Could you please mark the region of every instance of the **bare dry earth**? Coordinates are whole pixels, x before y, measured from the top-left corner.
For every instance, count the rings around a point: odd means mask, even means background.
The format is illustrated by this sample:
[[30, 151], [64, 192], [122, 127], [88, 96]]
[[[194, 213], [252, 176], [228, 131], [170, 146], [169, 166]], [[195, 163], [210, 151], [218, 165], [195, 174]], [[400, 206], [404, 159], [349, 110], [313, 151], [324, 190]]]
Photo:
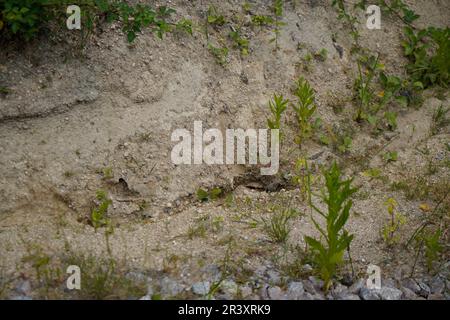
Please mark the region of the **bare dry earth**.
[[[244, 32], [250, 39], [250, 54], [242, 58], [237, 50], [232, 50], [226, 67], [219, 66], [208, 51], [205, 35], [197, 31], [193, 37], [168, 35], [162, 41], [148, 34], [140, 36], [132, 46], [128, 44], [118, 25], [107, 26], [91, 40], [83, 58], [73, 58], [72, 47], [44, 39], [18, 52], [6, 49], [0, 55], [0, 82], [11, 89], [12, 93], [0, 99], [0, 263], [10, 279], [31, 271], [22, 261], [28, 244], [37, 244], [51, 255], [60, 255], [68, 242], [73, 251], [105, 256], [106, 248], [103, 230], [96, 231], [83, 218], [89, 215], [97, 189], [106, 189], [113, 202], [109, 212], [116, 226], [110, 240], [113, 256], [133, 268], [144, 270], [163, 270], [168, 257], [176, 255], [182, 263], [173, 272], [181, 277], [189, 273], [189, 282], [201, 278], [201, 266], [223, 260], [230, 235], [235, 241], [234, 257], [245, 269], [254, 270], [265, 262], [281, 263], [286, 249], [270, 242], [261, 227], [252, 228], [248, 222], [269, 216], [271, 203], [288, 203], [305, 214], [294, 220], [289, 243], [302, 245], [304, 234], [315, 234], [307, 207], [295, 186], [283, 185], [274, 192], [248, 188], [248, 184], [265, 186], [292, 175], [300, 151], [290, 138], [285, 139], [281, 156], [280, 177], [261, 179], [250, 166], [174, 166], [170, 160], [171, 132], [179, 127], [193, 130], [193, 121], [202, 120], [204, 128], [266, 128], [267, 102], [275, 91], [289, 97], [293, 83], [301, 75], [307, 78], [315, 90], [319, 115], [326, 124], [341, 126], [351, 125], [355, 131], [350, 154], [343, 156], [311, 140], [302, 148], [319, 165], [338, 158], [345, 166], [345, 174], [354, 176], [361, 190], [354, 202], [354, 210], [348, 229], [355, 234], [352, 250], [353, 259], [359, 269], [370, 263], [382, 265], [388, 273], [411, 263], [412, 255], [399, 249], [385, 250], [380, 238], [380, 228], [388, 217], [383, 202], [390, 196], [399, 201], [399, 210], [409, 219], [401, 234], [406, 239], [417, 224], [426, 214], [419, 209], [420, 200], [407, 200], [401, 192], [391, 191], [385, 183], [361, 175], [361, 164], [353, 160], [366, 156], [363, 167], [380, 167], [391, 182], [412, 174], [424, 172], [430, 160], [441, 162], [448, 160], [449, 127], [432, 137], [429, 132], [432, 114], [441, 103], [448, 105], [448, 90], [438, 99], [433, 91], [425, 92], [425, 100], [421, 109], [400, 109], [397, 132], [374, 137], [367, 128], [351, 124], [353, 84], [357, 65], [349, 52], [351, 38], [327, 1], [308, 1], [293, 9], [291, 5], [286, 6], [277, 52], [269, 41], [274, 36], [270, 29], [243, 27]], [[404, 60], [400, 43], [402, 25], [386, 17], [381, 31], [361, 30], [363, 46], [379, 52], [388, 72], [404, 75]], [[411, 5], [421, 15], [420, 24], [444, 27], [448, 22], [450, 10], [445, 1], [427, 1]], [[233, 191], [235, 202], [226, 206], [224, 199], [203, 204], [196, 201], [195, 192], [199, 187], [208, 188], [214, 186]], [[199, 21], [208, 4], [198, 2], [171, 1], [178, 14]], [[220, 230], [208, 230], [205, 237], [187, 238], [189, 228], [198, 225], [200, 217], [223, 220]], [[315, 61], [311, 72], [305, 72], [298, 64], [307, 51], [316, 52], [324, 47], [329, 53], [326, 62]], [[238, 1], [212, 1], [228, 18], [240, 16], [248, 22]], [[429, 180], [449, 181], [449, 167], [440, 166]], [[398, 150], [399, 161], [386, 164], [381, 157], [385, 150]], [[254, 11], [269, 14], [269, 1], [257, 1]], [[293, 113], [289, 112], [286, 125], [289, 138], [295, 131]], [[341, 58], [332, 41], [333, 34], [337, 34], [337, 42], [344, 50]], [[105, 168], [112, 168], [113, 178], [105, 179], [101, 171]], [[221, 36], [213, 29], [210, 36], [213, 42]], [[343, 112], [337, 115], [332, 108], [337, 105], [343, 107]]]

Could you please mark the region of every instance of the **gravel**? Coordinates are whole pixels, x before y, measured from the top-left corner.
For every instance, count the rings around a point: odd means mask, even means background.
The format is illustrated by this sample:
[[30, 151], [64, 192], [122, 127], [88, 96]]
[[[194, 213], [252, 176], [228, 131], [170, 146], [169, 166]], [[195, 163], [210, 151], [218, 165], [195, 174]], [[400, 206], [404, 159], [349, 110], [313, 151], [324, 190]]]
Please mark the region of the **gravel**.
[[287, 295], [288, 299], [293, 300], [301, 300], [305, 292], [302, 282], [292, 282], [288, 284]]
[[403, 287], [404, 287], [409, 289], [416, 294], [420, 294], [419, 293], [421, 290], [420, 286], [418, 285], [416, 281], [410, 278], [403, 280], [402, 283]]
[[160, 284], [161, 288], [161, 294], [165, 297], [171, 297], [175, 296], [179, 294], [184, 290], [184, 286], [172, 279], [167, 277], [165, 277], [161, 280]]
[[436, 276], [431, 280], [430, 285], [430, 290], [432, 294], [441, 294], [443, 293], [445, 288], [445, 283], [444, 281], [441, 277], [437, 276]]
[[363, 300], [380, 300], [380, 296], [377, 294], [376, 290], [365, 288], [367, 287], [362, 287], [359, 293], [360, 298]]
[[400, 290], [395, 288], [389, 287], [382, 287], [379, 291], [378, 293], [382, 300], [400, 300], [403, 294], [404, 293]]
[[31, 294], [31, 284], [29, 280], [23, 280], [25, 281], [21, 281], [16, 287], [16, 291], [21, 295], [27, 296], [27, 295]]
[[431, 293], [431, 289], [430, 288], [427, 284], [423, 282], [419, 282], [418, 285], [420, 288], [419, 295], [425, 298], [427, 298], [430, 293]]
[[315, 287], [311, 282], [310, 280], [306, 280], [304, 281], [303, 282], [304, 290], [312, 295], [316, 294], [317, 292]]
[[365, 287], [365, 280], [363, 279], [359, 279], [348, 288], [350, 289], [348, 289], [351, 294], [359, 294], [361, 289]]
[[286, 295], [280, 287], [276, 286], [272, 287], [269, 287], [267, 291], [268, 293], [268, 297], [272, 300], [285, 300], [287, 299]]
[[208, 294], [210, 290], [210, 287], [211, 285], [209, 281], [199, 281], [201, 282], [194, 283], [191, 288], [193, 293], [200, 296], [204, 296]]

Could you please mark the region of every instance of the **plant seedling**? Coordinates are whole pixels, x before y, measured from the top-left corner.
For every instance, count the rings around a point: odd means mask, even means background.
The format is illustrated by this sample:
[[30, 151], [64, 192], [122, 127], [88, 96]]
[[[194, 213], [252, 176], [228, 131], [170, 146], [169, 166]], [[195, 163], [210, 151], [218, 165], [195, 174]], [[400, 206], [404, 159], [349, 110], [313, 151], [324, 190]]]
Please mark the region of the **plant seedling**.
[[314, 57], [318, 60], [323, 62], [327, 60], [328, 52], [325, 48], [322, 48], [322, 49], [314, 54]]
[[222, 66], [223, 66], [227, 63], [228, 53], [229, 51], [227, 47], [216, 47], [211, 44], [208, 44], [208, 48], [209, 50], [215, 58], [217, 63]]
[[352, 204], [351, 196], [358, 190], [351, 187], [352, 179], [344, 180], [341, 177], [341, 173], [336, 163], [333, 163], [331, 167], [323, 172], [326, 190], [321, 196], [322, 200], [327, 207], [325, 212], [310, 202], [310, 206], [325, 220], [326, 227], [324, 228], [311, 216], [314, 225], [321, 235], [321, 239], [316, 239], [305, 235], [305, 240], [312, 250], [314, 264], [325, 283], [324, 288], [327, 292], [330, 287], [337, 268], [343, 261], [344, 252], [349, 249], [350, 244], [354, 236], [346, 231], [345, 226], [349, 217]]
[[277, 243], [281, 243], [286, 242], [291, 231], [291, 227], [289, 225], [289, 221], [297, 215], [296, 211], [292, 209], [289, 209], [280, 211], [271, 216], [269, 220], [263, 219], [264, 228], [267, 233], [272, 240]]
[[208, 191], [204, 190], [205, 189], [199, 188], [197, 191], [197, 197], [199, 201], [204, 202], [211, 200], [215, 200], [222, 195], [222, 189], [217, 187], [215, 187]]
[[429, 271], [433, 270], [433, 266], [434, 262], [438, 260], [441, 252], [443, 251], [443, 247], [441, 244], [440, 239], [442, 235], [442, 231], [438, 228], [434, 233], [424, 234], [422, 235], [423, 241], [425, 248], [425, 255], [427, 267]]
[[272, 117], [272, 119], [267, 119], [267, 121], [269, 129], [280, 129], [281, 121], [281, 117], [283, 113], [286, 109], [289, 102], [289, 100], [288, 99], [284, 99], [283, 95], [280, 95], [274, 94], [273, 99], [269, 101], [269, 107]]
[[406, 223], [406, 218], [400, 213], [396, 209], [398, 205], [397, 201], [393, 198], [389, 198], [385, 203], [389, 216], [389, 222], [383, 227], [382, 232], [383, 238], [385, 242], [388, 246], [391, 246], [397, 242], [399, 238], [397, 234], [400, 227]]
[[208, 24], [217, 26], [221, 26], [225, 24], [227, 22], [226, 21], [223, 15], [219, 14], [216, 7], [212, 5], [210, 6], [209, 6], [207, 14], [207, 20]]
[[391, 152], [386, 152], [383, 157], [386, 162], [392, 162], [397, 161], [398, 157], [398, 152], [396, 151], [389, 151]]
[[436, 135], [441, 129], [449, 125], [450, 125], [450, 118], [447, 118], [447, 113], [449, 112], [450, 108], [447, 107], [447, 108], [442, 105], [441, 105], [434, 111], [432, 119], [431, 130], [430, 130], [432, 135]]
[[100, 202], [98, 206], [92, 210], [91, 215], [91, 220], [92, 224], [96, 230], [101, 227], [106, 226], [110, 224], [110, 220], [106, 216], [108, 208], [112, 203], [112, 202], [107, 196], [106, 192], [102, 190], [98, 190], [96, 196], [97, 200]]
[[350, 137], [346, 136], [343, 139], [342, 144], [338, 146], [338, 151], [342, 153], [344, 153], [348, 152], [351, 148], [352, 143], [352, 139]]
[[274, 35], [275, 35], [273, 39], [271, 39], [271, 42], [275, 42], [275, 49], [278, 50], [279, 48], [278, 43], [278, 39], [280, 32], [280, 27], [284, 25], [284, 23], [280, 21], [281, 16], [282, 18], [283, 12], [283, 0], [274, 0], [273, 3], [273, 10], [275, 17], [275, 21], [274, 26], [275, 24]]
[[386, 111], [384, 114], [384, 116], [386, 120], [388, 127], [391, 130], [395, 130], [397, 127], [397, 114], [394, 112]]
[[298, 99], [297, 103], [293, 104], [293, 108], [296, 113], [299, 127], [300, 131], [299, 142], [311, 136], [312, 129], [311, 120], [314, 113], [316, 109], [315, 100], [315, 96], [314, 91], [306, 80], [302, 77], [297, 81], [297, 85], [294, 94]]
[[234, 43], [234, 47], [240, 49], [241, 53], [243, 56], [248, 55], [248, 49], [249, 43], [248, 39], [246, 39], [242, 37], [239, 29], [235, 29], [237, 30], [232, 30], [229, 34], [230, 37]]
[[252, 16], [251, 20], [253, 25], [262, 27], [263, 26], [268, 26], [273, 25], [275, 21], [274, 20], [272, 17], [264, 15], [254, 15], [256, 16]]

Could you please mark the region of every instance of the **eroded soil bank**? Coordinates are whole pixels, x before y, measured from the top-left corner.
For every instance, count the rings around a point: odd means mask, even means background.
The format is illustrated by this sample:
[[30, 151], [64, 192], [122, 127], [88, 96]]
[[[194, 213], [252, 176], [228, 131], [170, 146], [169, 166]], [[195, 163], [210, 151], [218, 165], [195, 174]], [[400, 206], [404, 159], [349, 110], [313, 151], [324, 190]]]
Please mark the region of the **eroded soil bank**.
[[[191, 298], [208, 296], [214, 283], [222, 282], [215, 298], [314, 299], [449, 298], [448, 234], [442, 235], [444, 250], [431, 273], [427, 270], [426, 257], [406, 241], [436, 208], [448, 211], [450, 133], [448, 122], [436, 129], [436, 109], [449, 106], [448, 89], [432, 88], [425, 90], [419, 107], [387, 106], [396, 113], [396, 126], [377, 131], [367, 123], [355, 122], [354, 82], [359, 73], [348, 26], [338, 19], [336, 11], [328, 1], [285, 2], [275, 49], [273, 27], [252, 25], [252, 16], [272, 14], [272, 1], [248, 1], [252, 9], [245, 11], [240, 1], [168, 1], [178, 17], [188, 17], [197, 25], [192, 36], [170, 32], [162, 40], [146, 32], [129, 45], [118, 23], [100, 25], [83, 51], [76, 49], [77, 37], [62, 39], [47, 34], [17, 50], [14, 44], [0, 52], [0, 85], [9, 91], [0, 96], [0, 297], [52, 297], [125, 298], [134, 297]], [[283, 136], [278, 175], [261, 177], [258, 165], [174, 165], [169, 157], [172, 149], [171, 133], [180, 127], [193, 131], [194, 121], [202, 121], [204, 128], [267, 128], [268, 102], [276, 92], [295, 102], [292, 88], [302, 75], [314, 89], [320, 125], [312, 137], [297, 145], [298, 130], [294, 110], [289, 106], [282, 124]], [[293, 180], [301, 174], [295, 164], [303, 156], [311, 164], [315, 191], [323, 187], [319, 166], [338, 161], [346, 177], [352, 177], [359, 190], [353, 197], [353, 206], [347, 229], [354, 235], [350, 253], [338, 274], [340, 281], [329, 295], [322, 293], [320, 281], [305, 253], [304, 235], [318, 236], [301, 186]], [[359, 24], [360, 44], [370, 52], [377, 52], [388, 74], [406, 76], [406, 61], [401, 44], [403, 24], [394, 17], [383, 17], [381, 30], [370, 30]], [[96, 284], [92, 278], [84, 293], [65, 292], [65, 267], [75, 262], [93, 274], [108, 273], [98, 267], [112, 261], [116, 263], [106, 284]], [[416, 26], [448, 27], [450, 11], [447, 1], [407, 2], [420, 16]], [[265, 227], [275, 213], [291, 208], [299, 213], [289, 221], [290, 234], [284, 243], [275, 243]], [[397, 200], [396, 210], [406, 217], [394, 245], [388, 247], [381, 234], [390, 218], [385, 203], [390, 197]], [[102, 189], [112, 202], [107, 211], [111, 226], [94, 229], [91, 219], [92, 210], [99, 205], [96, 195]], [[360, 291], [368, 264], [380, 265], [386, 288], [383, 292]], [[201, 27], [211, 4], [229, 21], [222, 27], [210, 27], [207, 38]], [[249, 43], [247, 56], [234, 47], [227, 34], [237, 26]], [[207, 45], [229, 45], [228, 61], [221, 66]], [[218, 199], [198, 200], [198, 189], [221, 189]], [[354, 12], [362, 22], [366, 19], [360, 10]], [[315, 205], [323, 205], [318, 197], [313, 198]], [[396, 154], [396, 159], [386, 159], [388, 153]], [[413, 269], [416, 282], [408, 279]]]

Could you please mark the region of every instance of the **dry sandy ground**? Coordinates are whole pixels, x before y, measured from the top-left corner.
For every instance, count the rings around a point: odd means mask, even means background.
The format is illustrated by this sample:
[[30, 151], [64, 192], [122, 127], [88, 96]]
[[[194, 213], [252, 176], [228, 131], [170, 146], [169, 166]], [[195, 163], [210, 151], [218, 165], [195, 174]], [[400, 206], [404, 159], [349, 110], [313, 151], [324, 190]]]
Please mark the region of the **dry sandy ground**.
[[[431, 137], [429, 130], [433, 113], [440, 104], [448, 104], [448, 93], [425, 92], [425, 101], [420, 109], [399, 109], [398, 130], [373, 137], [366, 126], [360, 126], [350, 120], [353, 113], [351, 101], [356, 64], [350, 53], [351, 38], [327, 1], [300, 1], [295, 10], [290, 3], [286, 5], [278, 50], [270, 43], [273, 33], [267, 28], [243, 27], [244, 33], [250, 40], [250, 55], [241, 57], [238, 50], [230, 50], [229, 62], [222, 68], [208, 51], [205, 35], [197, 30], [193, 37], [171, 34], [160, 40], [146, 32], [129, 46], [118, 25], [108, 25], [91, 40], [82, 57], [75, 56], [73, 46], [50, 39], [31, 44], [19, 52], [6, 48], [0, 55], [0, 82], [12, 91], [0, 99], [0, 260], [5, 278], [14, 279], [21, 275], [32, 276], [32, 270], [22, 259], [30, 245], [40, 246], [50, 256], [62, 255], [69, 245], [72, 251], [106, 256], [104, 229], [96, 230], [85, 221], [94, 205], [96, 190], [106, 190], [113, 203], [108, 213], [115, 227], [110, 239], [111, 255], [135, 270], [166, 270], [168, 257], [177, 256], [181, 267], [171, 271], [180, 274], [187, 269], [194, 280], [201, 277], [201, 265], [223, 261], [230, 237], [234, 239], [233, 256], [251, 271], [267, 261], [282, 264], [287, 248], [270, 242], [260, 223], [255, 226], [251, 222], [271, 215], [271, 206], [289, 204], [302, 214], [292, 222], [293, 230], [287, 242], [293, 246], [304, 246], [303, 235], [315, 233], [307, 207], [297, 187], [289, 183], [271, 192], [248, 186], [265, 186], [278, 179], [285, 181], [295, 173], [294, 162], [303, 151], [309, 156], [318, 155], [311, 161], [321, 165], [335, 159], [344, 164], [346, 175], [355, 177], [355, 184], [361, 187], [354, 200], [354, 206], [348, 229], [355, 234], [352, 249], [353, 260], [360, 271], [369, 263], [381, 265], [389, 272], [407, 271], [414, 253], [400, 248], [387, 249], [380, 237], [380, 230], [387, 218], [385, 199], [395, 197], [408, 222], [402, 229], [401, 236], [405, 240], [427, 213], [420, 210], [419, 205], [424, 202], [433, 207], [433, 198], [407, 200], [402, 192], [389, 189], [390, 182], [425, 173], [430, 160], [437, 165], [437, 171], [427, 176], [428, 181], [449, 182], [449, 167], [441, 164], [449, 161], [449, 127]], [[174, 144], [170, 139], [171, 132], [179, 127], [193, 131], [193, 121], [203, 121], [203, 128], [265, 128], [268, 114], [267, 102], [276, 91], [292, 99], [291, 86], [300, 75], [307, 78], [316, 92], [317, 112], [324, 123], [341, 127], [349, 126], [355, 131], [350, 154], [342, 155], [314, 141], [306, 142], [301, 151], [289, 137], [283, 141], [279, 177], [261, 179], [251, 166], [172, 165], [170, 152]], [[405, 61], [400, 44], [402, 26], [395, 19], [386, 18], [380, 31], [361, 30], [363, 46], [379, 53], [389, 73], [404, 75]], [[227, 17], [248, 21], [239, 1], [170, 1], [179, 16], [187, 16], [198, 22], [211, 2]], [[411, 4], [421, 16], [419, 25], [447, 26], [450, 15], [448, 2], [435, 0]], [[235, 200], [228, 202], [225, 198], [200, 204], [194, 195], [199, 187], [207, 189], [214, 186], [230, 191]], [[313, 60], [311, 71], [305, 72], [299, 64], [306, 52], [319, 52], [323, 47], [329, 52], [326, 61]], [[364, 177], [361, 171], [371, 167], [380, 167], [389, 182]], [[188, 236], [203, 218], [219, 227], [208, 226], [205, 237]], [[398, 151], [398, 161], [386, 164], [381, 157], [388, 150]], [[256, 1], [255, 12], [269, 14], [270, 1]], [[293, 113], [289, 111], [286, 123], [288, 137], [295, 132]], [[229, 32], [210, 30], [212, 42]], [[341, 58], [333, 43], [333, 36], [344, 50]], [[333, 106], [342, 106], [344, 112], [337, 114], [333, 111]], [[110, 178], [104, 176], [105, 168], [112, 173]], [[354, 160], [363, 157], [362, 165]]]

